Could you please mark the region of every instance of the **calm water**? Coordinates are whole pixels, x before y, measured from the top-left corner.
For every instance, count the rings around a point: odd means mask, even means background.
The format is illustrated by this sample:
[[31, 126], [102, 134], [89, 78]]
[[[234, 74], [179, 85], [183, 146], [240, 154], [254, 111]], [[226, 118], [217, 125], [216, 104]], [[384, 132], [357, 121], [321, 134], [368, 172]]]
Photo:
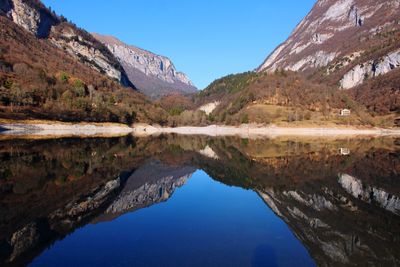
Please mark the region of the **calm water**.
[[395, 139], [331, 140], [252, 140], [232, 138], [162, 136], [157, 138], [69, 139], [45, 140], [0, 140], [0, 265], [11, 266], [315, 266], [399, 266], [400, 259], [400, 141]]

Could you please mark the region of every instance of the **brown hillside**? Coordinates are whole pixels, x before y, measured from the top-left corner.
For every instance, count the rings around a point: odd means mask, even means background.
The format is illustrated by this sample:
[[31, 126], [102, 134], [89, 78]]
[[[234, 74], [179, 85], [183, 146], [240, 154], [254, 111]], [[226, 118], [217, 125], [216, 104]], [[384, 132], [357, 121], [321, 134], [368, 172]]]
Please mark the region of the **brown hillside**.
[[34, 118], [57, 119], [68, 121], [108, 121], [131, 122], [136, 120], [149, 122], [153, 121], [162, 122], [164, 118], [163, 111], [152, 106], [143, 95], [131, 89], [124, 88], [117, 82], [107, 77], [78, 61], [67, 53], [51, 44], [47, 39], [39, 39], [34, 36], [4, 17], [0, 17], [0, 99], [0, 115], [4, 117], [19, 118]]

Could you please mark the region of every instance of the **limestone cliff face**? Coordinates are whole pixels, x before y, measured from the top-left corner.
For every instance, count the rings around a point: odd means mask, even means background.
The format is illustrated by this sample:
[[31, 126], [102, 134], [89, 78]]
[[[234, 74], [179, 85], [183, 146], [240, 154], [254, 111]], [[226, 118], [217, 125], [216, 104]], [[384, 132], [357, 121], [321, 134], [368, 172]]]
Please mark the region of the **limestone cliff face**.
[[112, 36], [105, 36], [93, 33], [93, 36], [107, 46], [108, 48], [124, 68], [129, 76], [130, 80], [134, 81], [139, 90], [145, 94], [153, 98], [157, 98], [161, 96], [168, 95], [174, 93], [180, 93], [182, 94], [193, 93], [197, 90], [186, 74], [177, 71], [174, 65], [169, 58], [155, 54], [145, 50], [124, 43]]
[[122, 68], [113, 56], [105, 48], [89, 35], [86, 32], [80, 31], [68, 24], [65, 23], [52, 28], [49, 40], [59, 47], [66, 50], [70, 54], [85, 62], [93, 68], [100, 72], [104, 73], [108, 76], [115, 79], [120, 80], [122, 79]]
[[341, 88], [344, 89], [349, 89], [359, 85], [363, 83], [366, 79], [375, 77], [381, 75], [385, 74], [395, 69], [400, 67], [400, 48], [378, 59], [374, 60], [369, 60], [366, 62], [357, 65], [352, 69], [344, 75], [340, 82]]
[[45, 7], [40, 1], [32, 0], [3, 0], [0, 4], [1, 13], [5, 15], [14, 21], [18, 25], [40, 38], [44, 38], [48, 36], [49, 33], [52, 26], [58, 23], [58, 18]]
[[[40, 15], [39, 10], [32, 8], [22, 1], [20, 0], [14, 0], [16, 1], [12, 1], [13, 5], [13, 8], [9, 10], [11, 17], [15, 23], [21, 26], [27, 30], [35, 34], [37, 34], [39, 26], [40, 20]], [[11, 4], [8, 4], [9, 7], [11, 7]]]
[[60, 48], [66, 51], [72, 56], [94, 69], [106, 75], [111, 78], [118, 80], [124, 85], [133, 87], [126, 75], [123, 68], [103, 44], [99, 42], [84, 30], [78, 28], [74, 25], [57, 16], [48, 9], [38, 0], [2, 0], [0, 4], [1, 14], [5, 15], [15, 23], [39, 38], [45, 38]]
[[[391, 25], [397, 25], [400, 13], [400, 0], [319, 0], [315, 5], [311, 11], [295, 29], [287, 40], [277, 48], [264, 62], [258, 69], [259, 72], [264, 71], [274, 71], [277, 69], [283, 69], [295, 71], [305, 71], [326, 66], [334, 60], [352, 53], [358, 53], [362, 42], [360, 35], [369, 36]], [[346, 86], [351, 86], [346, 82]]]

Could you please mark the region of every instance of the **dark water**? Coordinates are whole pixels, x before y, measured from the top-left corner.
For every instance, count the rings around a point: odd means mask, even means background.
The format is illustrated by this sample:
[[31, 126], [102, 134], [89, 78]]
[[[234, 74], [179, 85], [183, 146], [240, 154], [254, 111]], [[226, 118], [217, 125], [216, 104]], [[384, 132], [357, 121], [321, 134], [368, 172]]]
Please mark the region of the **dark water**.
[[9, 266], [297, 266], [400, 266], [400, 141], [395, 139], [329, 140], [293, 140], [279, 139], [251, 140], [235, 138], [222, 138], [162, 136], [156, 138], [68, 139], [46, 140], [0, 140], [0, 265]]

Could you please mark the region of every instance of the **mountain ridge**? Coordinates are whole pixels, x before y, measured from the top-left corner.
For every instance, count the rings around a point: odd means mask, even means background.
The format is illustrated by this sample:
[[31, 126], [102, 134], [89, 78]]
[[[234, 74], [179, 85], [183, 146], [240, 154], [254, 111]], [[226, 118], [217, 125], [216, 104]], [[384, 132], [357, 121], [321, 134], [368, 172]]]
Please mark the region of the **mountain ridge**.
[[[16, 0], [2, 0], [0, 5], [0, 114], [2, 118], [18, 120], [23, 119], [38, 119], [68, 121], [105, 122], [119, 122], [130, 124], [136, 121], [145, 122], [152, 122], [157, 121], [161, 123], [166, 120], [165, 112], [151, 103], [145, 96], [136, 90], [131, 90], [130, 81], [125, 76], [122, 67], [104, 45], [94, 39], [90, 34], [46, 9], [40, 1]], [[47, 34], [38, 36], [41, 10], [58, 22], [56, 26], [50, 23], [44, 28], [50, 29]], [[12, 13], [17, 17], [22, 19], [14, 19]], [[16, 11], [14, 4], [19, 5]]]
[[99, 72], [119, 81], [125, 86], [135, 88], [133, 84], [128, 78], [123, 68], [103, 44], [92, 37], [89, 33], [70, 22], [65, 18], [54, 13], [39, 0], [2, 0], [0, 7], [3, 15], [35, 36], [40, 39], [47, 39], [56, 46], [66, 51], [76, 59]]
[[129, 45], [123, 42], [116, 37], [109, 35], [103, 35], [96, 33], [91, 33], [94, 37], [105, 45], [118, 60], [127, 73], [130, 80], [133, 80], [140, 91], [152, 98], [159, 98], [163, 96], [176, 93], [185, 94], [195, 93], [197, 89], [187, 76], [187, 75], [182, 72], [177, 71], [173, 63], [168, 57], [156, 54], [147, 50], [131, 45]]
[[256, 70], [259, 72], [264, 71], [274, 71], [277, 69], [282, 69], [294, 71], [305, 71], [322, 67], [325, 67], [334, 60], [352, 53], [362, 52], [365, 47], [362, 43], [361, 38], [366, 38], [373, 33], [382, 31], [382, 29], [391, 25], [395, 26], [399, 23], [400, 9], [400, 1], [396, 0], [383, 1], [383, 0], [374, 1], [370, 0], [319, 0], [308, 14], [296, 27], [289, 36], [287, 40], [277, 47]]

